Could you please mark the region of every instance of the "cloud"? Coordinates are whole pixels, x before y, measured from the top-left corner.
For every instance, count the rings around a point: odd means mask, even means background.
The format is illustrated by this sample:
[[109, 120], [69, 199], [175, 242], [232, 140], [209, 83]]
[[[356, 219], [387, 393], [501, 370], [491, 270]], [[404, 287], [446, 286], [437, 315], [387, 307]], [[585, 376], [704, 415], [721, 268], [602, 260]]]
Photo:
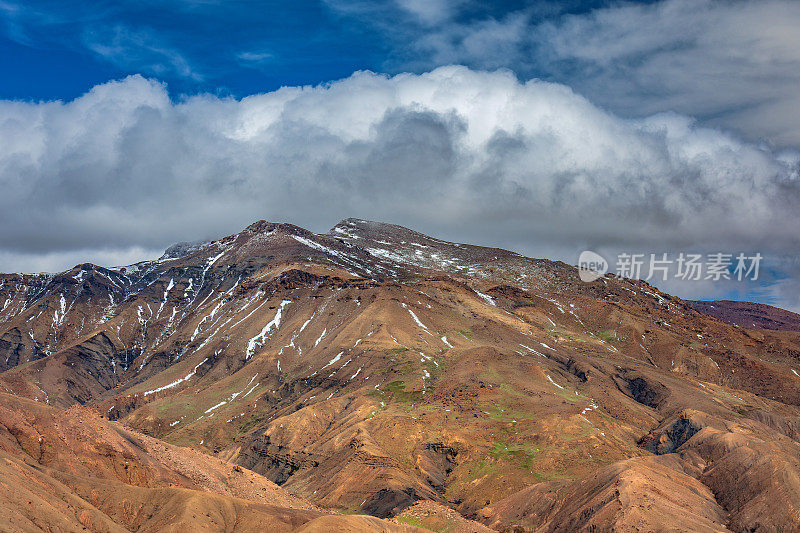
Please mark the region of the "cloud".
[[531, 22], [530, 14], [526, 11], [510, 12], [500, 19], [492, 17], [471, 21], [467, 23], [451, 23], [441, 26], [439, 31], [426, 32], [418, 37], [413, 43], [413, 50], [424, 59], [411, 60], [421, 63], [428, 62], [432, 65], [438, 65], [460, 63], [484, 68], [495, 69], [500, 67], [513, 68], [522, 66], [524, 70], [531, 70], [525, 63], [529, 63]]
[[109, 28], [98, 26], [85, 30], [83, 37], [84, 46], [105, 60], [123, 69], [131, 69], [161, 76], [169, 74], [192, 79], [197, 81], [202, 80], [202, 76], [176, 48], [170, 46], [152, 31], [145, 29], [132, 29], [122, 25], [116, 25]]
[[399, 8], [411, 14], [424, 24], [428, 25], [435, 24], [450, 19], [455, 13], [458, 2], [446, 0], [395, 0]]
[[237, 54], [236, 57], [242, 64], [249, 65], [258, 65], [270, 62], [276, 58], [274, 53], [262, 51], [245, 51]]
[[414, 8], [400, 9], [392, 2], [380, 9], [349, 0], [338, 0], [331, 5], [381, 29], [396, 48], [383, 68], [426, 70], [448, 64], [462, 64], [479, 69], [509, 68], [524, 77], [539, 77], [568, 85], [598, 104], [624, 116], [634, 117], [668, 111], [691, 115], [708, 125], [732, 129], [753, 141], [765, 140], [779, 147], [800, 147], [800, 31], [800, 3], [790, 0], [662, 0], [654, 2], [616, 2], [589, 11], [567, 3], [532, 2], [518, 9], [453, 9], [436, 11], [441, 15], [423, 20], [409, 15]]
[[[99, 7], [73, 3], [32, 2], [22, 3], [0, 0], [0, 28], [8, 39], [28, 47], [47, 49], [51, 48], [87, 51], [99, 59], [125, 71], [141, 72], [162, 77], [168, 76], [198, 81], [204, 79], [197, 67], [193, 65], [179, 48], [170, 42], [172, 37], [181, 38], [178, 32], [160, 31], [148, 26], [136, 17], [130, 6], [107, 4]], [[168, 20], [178, 18], [174, 12], [163, 18]], [[177, 8], [190, 6], [175, 5], [170, 7]]]
[[[390, 76], [364, 72], [321, 86], [289, 87], [240, 99], [203, 95], [172, 101], [163, 83], [137, 76], [96, 86], [84, 96], [68, 102], [0, 102], [0, 248], [19, 259], [10, 264], [19, 269], [25, 257], [72, 258], [75, 251], [157, 249], [177, 241], [213, 237], [236, 231], [256, 219], [287, 220], [322, 232], [347, 215], [402, 223], [447, 238], [505, 246], [538, 256], [551, 255], [573, 261], [584, 247], [614, 249], [639, 248], [654, 252], [693, 248], [714, 251], [758, 251], [775, 256], [796, 253], [800, 239], [800, 185], [798, 153], [777, 153], [674, 113], [627, 120], [601, 109], [563, 85], [534, 80], [521, 82], [510, 71], [474, 71], [464, 67], [443, 67], [428, 73]], [[43, 267], [31, 258], [31, 270]]]
[[800, 273], [797, 269], [792, 273], [796, 275], [780, 280], [766, 288], [761, 295], [757, 295], [764, 301], [769, 302], [796, 313], [800, 313], [800, 280], [796, 276]]
[[123, 249], [102, 249], [90, 248], [56, 252], [34, 253], [17, 253], [0, 250], [0, 263], [5, 267], [3, 271], [14, 272], [49, 272], [60, 271], [75, 265], [86, 263], [91, 263], [104, 266], [121, 266], [130, 265], [143, 260], [150, 260], [161, 255], [164, 250], [160, 248], [156, 249], [147, 249], [139, 247], [131, 247]]
[[665, 0], [652, 4], [626, 4], [545, 23], [537, 28], [534, 37], [544, 44], [538, 50], [540, 63], [550, 75], [566, 82], [602, 104], [637, 115], [668, 109], [696, 116], [712, 124], [736, 129], [753, 138], [763, 137], [781, 146], [800, 146], [800, 34], [800, 3], [786, 0], [740, 1], [694, 0]]

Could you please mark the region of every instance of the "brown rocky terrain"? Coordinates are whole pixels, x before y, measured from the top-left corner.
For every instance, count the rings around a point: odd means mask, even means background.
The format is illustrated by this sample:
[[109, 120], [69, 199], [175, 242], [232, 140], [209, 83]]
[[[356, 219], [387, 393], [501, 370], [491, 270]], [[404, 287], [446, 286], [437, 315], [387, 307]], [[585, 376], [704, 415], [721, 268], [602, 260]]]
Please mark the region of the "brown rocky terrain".
[[501, 250], [441, 241], [398, 226], [348, 219], [321, 235], [291, 225], [257, 222], [238, 234], [205, 244], [175, 247], [158, 260], [112, 269], [83, 264], [59, 275], [4, 275], [0, 280], [0, 427], [8, 428], [0, 437], [8, 479], [26, 481], [31, 497], [6, 488], [3, 498], [22, 522], [8, 522], [10, 530], [34, 530], [54, 523], [66, 530], [253, 529], [257, 522], [276, 529], [366, 531], [414, 526], [443, 531], [795, 531], [800, 522], [800, 333], [730, 325], [643, 282], [607, 276], [591, 283], [580, 282], [575, 267]]
[[328, 531], [315, 526], [324, 518], [333, 527], [362, 529], [361, 524], [369, 525], [369, 530], [402, 531], [403, 527], [369, 517], [332, 515], [249, 470], [187, 448], [181, 448], [127, 429], [104, 418], [93, 409], [77, 406], [64, 410], [0, 393], [0, 468], [3, 472], [0, 490], [3, 500], [0, 521], [4, 530], [29, 530], [166, 531], [204, 530], [209, 531], [249, 531], [260, 529], [275, 531]]

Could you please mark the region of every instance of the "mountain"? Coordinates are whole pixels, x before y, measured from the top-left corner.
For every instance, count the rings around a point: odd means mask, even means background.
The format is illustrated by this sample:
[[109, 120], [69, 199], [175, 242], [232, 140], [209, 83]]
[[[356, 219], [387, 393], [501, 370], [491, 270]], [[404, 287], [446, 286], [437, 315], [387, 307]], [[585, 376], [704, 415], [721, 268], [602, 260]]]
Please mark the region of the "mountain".
[[[787, 531], [800, 529], [800, 333], [730, 325], [641, 281], [605, 276], [591, 283], [581, 282], [573, 266], [496, 249], [443, 241], [396, 225], [347, 218], [323, 235], [291, 225], [258, 221], [239, 233], [215, 241], [176, 245], [157, 260], [111, 269], [85, 263], [58, 275], [0, 275], [0, 409], [0, 446], [10, 476], [30, 480], [36, 497], [4, 492], [10, 515], [30, 517], [9, 530], [45, 529], [43, 521], [96, 530], [248, 527], [261, 517], [276, 529], [371, 531], [415, 526], [444, 531]], [[45, 514], [31, 502], [55, 502]]]
[[688, 301], [689, 305], [698, 310], [715, 317], [729, 324], [754, 329], [759, 329], [793, 331], [800, 331], [800, 314], [795, 313], [769, 305], [749, 302], [722, 300], [715, 301]]

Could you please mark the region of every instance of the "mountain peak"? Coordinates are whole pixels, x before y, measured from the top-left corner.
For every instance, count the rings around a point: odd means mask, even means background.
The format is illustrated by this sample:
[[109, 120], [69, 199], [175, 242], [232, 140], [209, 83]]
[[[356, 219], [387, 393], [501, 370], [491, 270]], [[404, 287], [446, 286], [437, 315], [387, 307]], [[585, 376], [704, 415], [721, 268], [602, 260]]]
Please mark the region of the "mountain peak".
[[345, 218], [337, 224], [329, 231], [328, 235], [344, 236], [356, 239], [361, 238], [389, 241], [412, 241], [435, 240], [427, 235], [400, 225], [377, 221], [366, 220], [354, 218]]
[[313, 233], [308, 230], [290, 223], [275, 222], [271, 222], [264, 220], [259, 220], [246, 227], [242, 233], [249, 233], [256, 234], [271, 233], [277, 231], [281, 233], [299, 235], [309, 235]]

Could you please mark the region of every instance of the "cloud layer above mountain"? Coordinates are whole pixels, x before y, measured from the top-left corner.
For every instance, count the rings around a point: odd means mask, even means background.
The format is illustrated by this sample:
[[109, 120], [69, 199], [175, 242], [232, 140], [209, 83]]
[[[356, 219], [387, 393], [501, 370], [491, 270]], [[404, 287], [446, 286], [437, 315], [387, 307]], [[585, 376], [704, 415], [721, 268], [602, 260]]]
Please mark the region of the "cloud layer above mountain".
[[173, 242], [234, 232], [255, 219], [287, 220], [322, 231], [347, 215], [396, 222], [446, 237], [502, 245], [535, 255], [576, 253], [586, 246], [609, 248], [755, 250], [777, 254], [798, 250], [800, 190], [797, 153], [770, 151], [676, 114], [659, 114], [639, 119], [624, 119], [602, 110], [563, 85], [536, 81], [521, 82], [508, 71], [483, 72], [461, 67], [443, 67], [426, 74], [388, 76], [365, 72], [318, 87], [290, 87], [237, 100], [205, 95], [172, 102], [164, 84], [138, 76], [100, 85], [73, 102], [0, 102], [0, 246], [5, 250], [3, 270], [28, 270], [71, 259], [77, 252], [130, 259], [133, 250], [152, 251]]

